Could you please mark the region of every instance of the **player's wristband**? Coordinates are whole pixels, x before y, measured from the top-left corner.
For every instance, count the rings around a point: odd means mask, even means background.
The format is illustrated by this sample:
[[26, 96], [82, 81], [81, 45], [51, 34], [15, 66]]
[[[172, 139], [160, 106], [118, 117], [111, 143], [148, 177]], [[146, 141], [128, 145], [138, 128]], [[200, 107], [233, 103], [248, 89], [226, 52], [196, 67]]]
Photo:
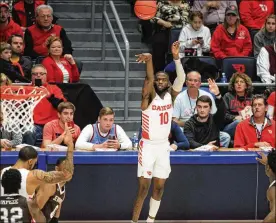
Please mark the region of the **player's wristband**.
[[59, 219], [55, 217], [53, 217], [50, 221], [49, 223], [58, 223], [58, 221]]
[[221, 93], [220, 93], [214, 96], [216, 96], [217, 97], [221, 95]]

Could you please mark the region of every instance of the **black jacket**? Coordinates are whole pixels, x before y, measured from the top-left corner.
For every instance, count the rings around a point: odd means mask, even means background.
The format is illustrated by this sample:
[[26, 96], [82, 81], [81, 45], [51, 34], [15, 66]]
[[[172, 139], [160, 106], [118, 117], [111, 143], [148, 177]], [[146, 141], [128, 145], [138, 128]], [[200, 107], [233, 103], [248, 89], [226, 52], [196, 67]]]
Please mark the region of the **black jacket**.
[[228, 124], [234, 121], [234, 118], [239, 115], [239, 111], [243, 110], [246, 106], [250, 106], [251, 105], [252, 95], [249, 95], [245, 97], [243, 96], [239, 96], [233, 93], [229, 92], [227, 92], [223, 97], [226, 107], [225, 124]]
[[185, 123], [184, 128], [184, 133], [188, 140], [192, 149], [208, 144], [211, 141], [216, 141], [216, 146], [220, 147], [220, 144], [219, 133], [224, 124], [225, 108], [225, 104], [222, 98], [218, 99], [216, 99], [215, 102], [217, 107], [217, 111], [214, 115], [210, 114], [208, 119], [207, 122], [202, 123], [197, 120], [197, 114], [194, 115]]
[[17, 67], [13, 66], [12, 63], [1, 58], [0, 59], [0, 73], [4, 73], [13, 83], [16, 82], [22, 82], [27, 83], [31, 81], [24, 77], [23, 77]]

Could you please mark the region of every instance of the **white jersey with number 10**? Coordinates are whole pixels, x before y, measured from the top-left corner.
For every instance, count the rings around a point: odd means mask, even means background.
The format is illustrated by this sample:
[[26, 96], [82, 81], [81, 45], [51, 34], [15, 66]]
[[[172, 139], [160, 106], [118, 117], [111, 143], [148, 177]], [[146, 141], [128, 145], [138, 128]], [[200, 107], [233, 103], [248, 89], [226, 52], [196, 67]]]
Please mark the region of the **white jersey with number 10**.
[[168, 141], [168, 137], [170, 133], [171, 127], [171, 123], [173, 110], [172, 101], [171, 95], [168, 93], [166, 93], [163, 100], [158, 94], [157, 94], [151, 103], [146, 110], [142, 111], [142, 138], [147, 140], [154, 141]]

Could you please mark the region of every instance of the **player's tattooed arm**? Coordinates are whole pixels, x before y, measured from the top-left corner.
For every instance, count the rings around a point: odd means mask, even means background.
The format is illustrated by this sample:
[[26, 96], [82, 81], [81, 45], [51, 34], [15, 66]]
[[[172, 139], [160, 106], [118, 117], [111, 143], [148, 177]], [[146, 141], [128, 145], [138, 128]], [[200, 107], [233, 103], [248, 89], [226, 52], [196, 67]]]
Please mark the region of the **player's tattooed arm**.
[[33, 177], [35, 181], [39, 181], [40, 182], [54, 184], [64, 181], [68, 180], [72, 176], [69, 172], [63, 171], [53, 171], [47, 172], [40, 170], [36, 169], [38, 170], [35, 170], [31, 171]]
[[152, 55], [149, 53], [141, 53], [143, 54], [136, 55], [137, 59], [136, 61], [139, 63], [146, 63], [146, 75], [142, 92], [142, 96], [141, 109], [143, 110], [147, 109], [148, 106], [151, 102], [152, 98], [154, 98], [156, 93], [155, 94], [154, 85], [154, 72], [152, 60]]
[[32, 216], [36, 222], [40, 222], [42, 223], [46, 222], [46, 219], [43, 213], [40, 209], [38, 205], [35, 200], [31, 199], [32, 200], [28, 200], [28, 207], [30, 212]]
[[69, 130], [65, 133], [65, 135], [63, 141], [67, 146], [68, 147], [66, 159], [64, 162], [64, 170], [68, 172], [72, 175], [73, 175], [74, 169], [73, 157], [74, 151], [74, 145], [72, 135]]

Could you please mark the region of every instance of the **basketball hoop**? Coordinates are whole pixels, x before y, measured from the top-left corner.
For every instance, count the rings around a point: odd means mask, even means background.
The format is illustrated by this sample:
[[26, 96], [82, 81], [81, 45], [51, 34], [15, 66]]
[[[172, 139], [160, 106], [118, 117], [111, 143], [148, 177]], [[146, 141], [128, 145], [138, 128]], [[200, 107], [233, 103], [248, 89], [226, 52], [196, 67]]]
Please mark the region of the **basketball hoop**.
[[19, 133], [23, 134], [28, 131], [32, 131], [34, 126], [33, 117], [33, 111], [35, 107], [39, 102], [43, 98], [47, 95], [48, 92], [46, 88], [42, 87], [24, 86], [1, 86], [1, 111], [3, 114], [3, 118], [4, 120], [2, 124], [5, 130], [10, 132]]

